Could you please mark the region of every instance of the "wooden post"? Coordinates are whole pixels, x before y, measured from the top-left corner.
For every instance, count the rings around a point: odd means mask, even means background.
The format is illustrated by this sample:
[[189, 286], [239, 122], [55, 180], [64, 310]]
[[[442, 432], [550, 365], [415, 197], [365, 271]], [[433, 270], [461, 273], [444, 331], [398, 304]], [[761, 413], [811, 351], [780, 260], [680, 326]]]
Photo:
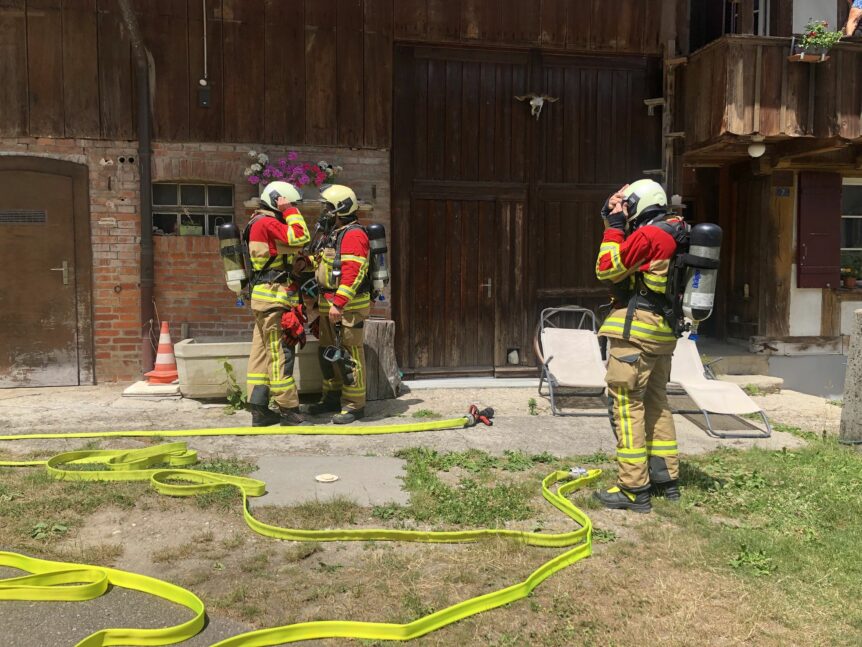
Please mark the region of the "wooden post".
[[365, 322], [365, 345], [367, 400], [372, 401], [396, 398], [399, 392], [401, 381], [395, 355], [395, 322], [391, 320], [370, 319]]
[[862, 444], [862, 310], [855, 310], [854, 315], [854, 325], [848, 357], [844, 391], [844, 405], [842, 411], [839, 436], [841, 442], [851, 444]]

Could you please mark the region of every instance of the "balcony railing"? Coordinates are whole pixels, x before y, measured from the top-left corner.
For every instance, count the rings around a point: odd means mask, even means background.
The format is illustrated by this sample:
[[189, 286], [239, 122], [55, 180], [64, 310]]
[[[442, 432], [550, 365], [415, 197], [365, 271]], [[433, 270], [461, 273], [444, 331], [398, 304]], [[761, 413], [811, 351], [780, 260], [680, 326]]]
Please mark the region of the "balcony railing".
[[685, 109], [684, 118], [687, 151], [694, 153], [701, 149], [758, 134], [773, 141], [793, 138], [813, 138], [849, 142], [862, 139], [862, 43], [841, 43], [829, 52], [829, 60], [818, 63], [789, 62], [791, 39], [748, 36], [725, 36], [691, 55], [683, 72]]

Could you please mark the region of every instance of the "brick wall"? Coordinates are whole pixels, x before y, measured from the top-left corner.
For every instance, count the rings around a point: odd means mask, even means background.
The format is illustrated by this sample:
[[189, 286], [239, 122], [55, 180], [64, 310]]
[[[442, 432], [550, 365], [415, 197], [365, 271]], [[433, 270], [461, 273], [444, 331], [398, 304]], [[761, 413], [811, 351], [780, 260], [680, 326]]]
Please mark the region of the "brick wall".
[[[0, 138], [0, 154], [38, 155], [88, 165], [90, 177], [90, 218], [93, 261], [94, 331], [96, 378], [99, 382], [132, 380], [140, 377], [142, 323], [140, 319], [140, 230], [137, 143], [71, 139], [31, 138]], [[272, 157], [285, 156], [289, 149], [298, 151], [301, 160], [315, 161], [323, 159], [345, 168], [336, 181], [352, 186], [360, 198], [374, 205], [372, 220], [390, 227], [389, 155], [387, 151], [325, 147], [272, 148], [253, 144], [215, 144], [155, 143], [153, 157], [153, 181], [185, 181], [231, 183], [235, 185], [236, 217], [241, 227], [248, 219], [248, 210], [242, 203], [257, 193], [242, 175], [249, 149], [266, 152]], [[170, 321], [173, 340], [180, 340], [181, 323], [188, 324], [190, 336], [233, 337], [250, 334], [250, 315], [247, 309], [235, 307], [235, 296], [225, 286], [215, 237], [154, 236], [155, 269], [154, 297], [159, 318]], [[389, 297], [373, 309], [378, 316], [389, 316]], [[317, 198], [315, 190], [306, 191], [306, 198]]]

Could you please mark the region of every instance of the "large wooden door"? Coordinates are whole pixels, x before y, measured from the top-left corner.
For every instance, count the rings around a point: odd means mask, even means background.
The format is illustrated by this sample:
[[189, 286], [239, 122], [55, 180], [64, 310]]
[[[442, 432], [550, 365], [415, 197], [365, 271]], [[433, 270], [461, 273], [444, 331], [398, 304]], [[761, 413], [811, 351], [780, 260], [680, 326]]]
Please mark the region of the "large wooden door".
[[[0, 284], [0, 387], [80, 385], [84, 381], [92, 381], [88, 340], [80, 338], [89, 325], [89, 257], [80, 262], [76, 242], [79, 238], [80, 220], [87, 217], [79, 211], [86, 206], [87, 174], [86, 167], [50, 160], [11, 158], [0, 161], [0, 256], [3, 260]], [[89, 241], [83, 241], [82, 247], [89, 251]], [[79, 291], [87, 292], [87, 297], [79, 299]]]
[[[643, 100], [659, 87], [648, 59], [628, 57], [570, 57], [543, 53], [404, 46], [396, 50], [393, 157], [393, 224], [395, 235], [394, 313], [398, 323], [397, 345], [400, 363], [408, 374], [436, 373], [493, 374], [535, 366], [531, 340], [540, 307], [567, 302], [595, 308], [607, 294], [594, 277], [594, 261], [601, 235], [600, 205], [611, 191], [658, 165], [659, 120], [647, 117]], [[552, 97], [536, 119], [523, 97], [532, 93]]]

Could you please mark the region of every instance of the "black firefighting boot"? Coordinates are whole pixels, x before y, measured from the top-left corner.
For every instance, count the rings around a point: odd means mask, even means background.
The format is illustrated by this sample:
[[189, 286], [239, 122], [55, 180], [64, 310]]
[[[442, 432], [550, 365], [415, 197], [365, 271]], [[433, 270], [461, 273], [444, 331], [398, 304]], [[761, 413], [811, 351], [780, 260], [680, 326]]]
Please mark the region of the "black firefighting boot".
[[606, 490], [601, 490], [594, 492], [593, 496], [607, 508], [629, 510], [640, 513], [647, 513], [651, 512], [650, 492], [648, 487], [642, 488], [636, 492], [625, 489], [618, 486], [614, 486]]
[[650, 491], [653, 496], [663, 496], [669, 501], [678, 502], [681, 497], [677, 479], [672, 478], [664, 458], [659, 456], [649, 456], [649, 474], [651, 485]]
[[359, 419], [364, 418], [365, 414], [364, 409], [350, 410], [342, 410], [332, 418], [332, 424], [349, 424]]
[[276, 412], [269, 409], [269, 400], [270, 392], [269, 387], [262, 385], [258, 385], [254, 387], [248, 401], [247, 409], [252, 413], [252, 427], [262, 427], [275, 425], [279, 423], [280, 419], [280, 415]]
[[662, 496], [672, 502], [677, 502], [681, 500], [681, 495], [677, 479], [661, 483], [654, 483], [651, 485], [650, 492], [652, 496]]
[[320, 415], [326, 413], [341, 411], [341, 396], [340, 392], [329, 392], [324, 394], [320, 401], [312, 404], [300, 405], [300, 412], [311, 415]]
[[281, 426], [298, 426], [310, 424], [304, 417], [300, 415], [300, 410], [298, 406], [290, 409], [280, 409], [280, 422]]

